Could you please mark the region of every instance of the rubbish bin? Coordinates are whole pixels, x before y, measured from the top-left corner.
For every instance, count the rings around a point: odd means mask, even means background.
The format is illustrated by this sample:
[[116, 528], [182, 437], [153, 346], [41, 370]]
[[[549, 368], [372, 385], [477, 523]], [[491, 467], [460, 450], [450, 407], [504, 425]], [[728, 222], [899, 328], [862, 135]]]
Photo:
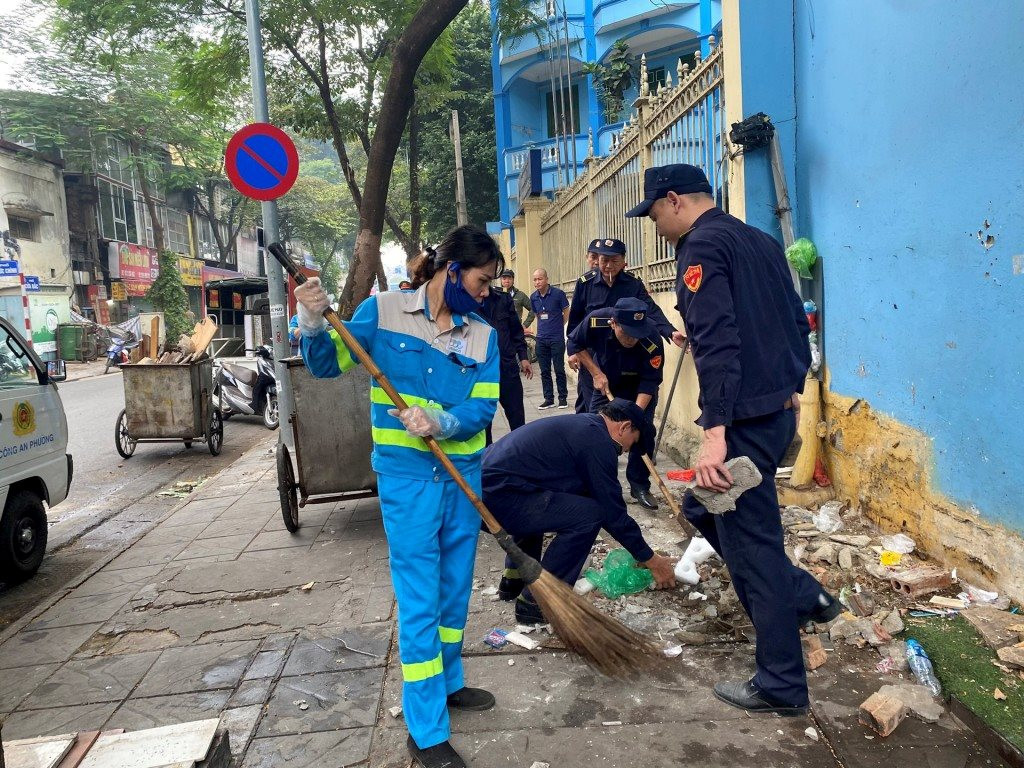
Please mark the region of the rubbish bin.
[[59, 324], [57, 330], [57, 337], [59, 357], [67, 361], [83, 361], [83, 341], [85, 326], [81, 324]]

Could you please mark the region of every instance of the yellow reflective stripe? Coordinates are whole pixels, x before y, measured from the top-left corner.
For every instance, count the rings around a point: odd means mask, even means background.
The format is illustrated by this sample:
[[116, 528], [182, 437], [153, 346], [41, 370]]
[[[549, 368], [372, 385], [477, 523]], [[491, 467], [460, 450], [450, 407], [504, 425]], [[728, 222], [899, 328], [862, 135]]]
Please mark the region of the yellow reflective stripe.
[[[425, 452], [430, 452], [422, 438], [408, 434], [404, 429], [395, 429], [372, 427], [372, 438], [375, 444], [382, 445], [404, 447]], [[486, 437], [485, 432], [481, 431], [466, 441], [442, 440], [438, 443], [447, 455], [470, 455], [483, 450], [486, 445]]]
[[[384, 390], [375, 384], [372, 384], [370, 397], [372, 403], [390, 406], [394, 406], [394, 403]], [[440, 405], [431, 400], [417, 396], [404, 393], [399, 393], [408, 406], [417, 405], [424, 407], [429, 407], [440, 408]]]
[[333, 342], [336, 350], [337, 362], [341, 371], [345, 372], [355, 367], [357, 363], [353, 358], [349, 350], [336, 331], [333, 328], [329, 330], [329, 336]]
[[464, 629], [457, 629], [441, 626], [439, 626], [439, 632], [441, 643], [458, 643], [462, 641], [464, 632]]
[[479, 382], [473, 385], [470, 395], [471, 398], [480, 398], [499, 399], [499, 384], [491, 382]]
[[437, 657], [429, 661], [405, 664], [407, 663], [401, 663], [404, 682], [418, 682], [442, 674], [443, 670], [442, 657], [440, 653]]

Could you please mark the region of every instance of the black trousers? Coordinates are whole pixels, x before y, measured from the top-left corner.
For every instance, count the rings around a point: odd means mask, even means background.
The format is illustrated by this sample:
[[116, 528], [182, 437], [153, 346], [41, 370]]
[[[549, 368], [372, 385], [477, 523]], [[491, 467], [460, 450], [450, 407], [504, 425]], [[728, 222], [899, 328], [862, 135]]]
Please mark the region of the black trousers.
[[[502, 369], [499, 381], [499, 401], [509, 425], [511, 431], [525, 425], [524, 390], [518, 366], [515, 371]], [[492, 423], [486, 427], [486, 444], [489, 445], [493, 442], [492, 437]]]
[[713, 516], [689, 494], [685, 498], [683, 514], [705, 537], [727, 564], [739, 599], [754, 625], [757, 637], [755, 655], [756, 665], [755, 684], [774, 701], [793, 706], [806, 706], [809, 700], [797, 619], [798, 614], [809, 614], [820, 607], [818, 600], [824, 590], [811, 574], [793, 565], [784, 551], [784, 536], [775, 484], [776, 470], [796, 430], [794, 410], [781, 410], [775, 413], [755, 418], [735, 421], [726, 428], [727, 458], [748, 456], [762, 473], [762, 483], [739, 496], [736, 510]]
[[567, 401], [567, 385], [564, 365], [565, 345], [565, 340], [537, 338], [536, 345], [543, 395], [545, 402], [554, 402], [554, 389], [551, 370], [554, 370], [555, 385], [557, 386], [558, 402], [562, 403]]

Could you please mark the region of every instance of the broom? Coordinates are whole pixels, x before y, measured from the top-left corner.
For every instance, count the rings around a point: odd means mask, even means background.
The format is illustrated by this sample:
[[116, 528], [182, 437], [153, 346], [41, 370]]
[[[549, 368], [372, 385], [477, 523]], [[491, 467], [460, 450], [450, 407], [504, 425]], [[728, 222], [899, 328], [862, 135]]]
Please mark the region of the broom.
[[[540, 608], [569, 652], [577, 654], [601, 673], [611, 677], [622, 678], [653, 671], [664, 662], [664, 656], [658, 647], [645, 637], [599, 611], [592, 603], [578, 595], [566, 584], [543, 569], [539, 562], [522, 551], [483, 503], [432, 436], [422, 438], [429, 449], [442, 464], [479, 513], [489, 531], [517, 566], [520, 577], [528, 585]], [[399, 410], [407, 409], [407, 404], [367, 352], [345, 327], [334, 309], [328, 307], [323, 313], [326, 320]], [[307, 280], [289, 257], [280, 243], [272, 243], [267, 248], [299, 286]]]

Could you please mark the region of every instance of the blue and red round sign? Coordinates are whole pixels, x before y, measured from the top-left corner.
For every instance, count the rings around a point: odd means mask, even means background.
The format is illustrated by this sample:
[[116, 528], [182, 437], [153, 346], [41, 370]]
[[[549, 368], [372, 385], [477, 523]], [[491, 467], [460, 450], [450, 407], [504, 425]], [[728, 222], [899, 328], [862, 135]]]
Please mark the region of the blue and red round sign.
[[298, 156], [294, 143], [284, 131], [269, 123], [253, 123], [236, 132], [227, 145], [225, 160], [226, 172], [233, 186], [246, 197], [262, 201], [274, 200], [284, 195], [292, 186], [297, 178], [299, 166]]

